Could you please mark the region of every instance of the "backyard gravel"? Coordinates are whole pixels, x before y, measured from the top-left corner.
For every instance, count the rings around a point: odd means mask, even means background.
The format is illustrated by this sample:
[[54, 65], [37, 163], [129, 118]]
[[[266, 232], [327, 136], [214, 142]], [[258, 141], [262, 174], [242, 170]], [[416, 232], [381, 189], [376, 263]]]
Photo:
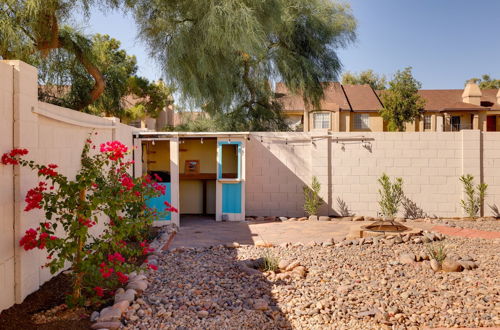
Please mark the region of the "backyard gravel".
[[[500, 244], [495, 240], [448, 238], [441, 242], [446, 245], [448, 254], [456, 259], [473, 259], [479, 268], [459, 272], [433, 272], [429, 261], [413, 262], [412, 256], [426, 255], [425, 244], [405, 243], [351, 245], [328, 242], [319, 246], [284, 245], [270, 248], [243, 246], [236, 248], [217, 247], [213, 248], [181, 249], [162, 253], [158, 261], [159, 271], [147, 273], [150, 284], [144, 295], [131, 306], [125, 316], [124, 327], [128, 329], [272, 329], [283, 328], [306, 329], [419, 329], [424, 326], [435, 327], [485, 327], [500, 326]], [[262, 257], [266, 253], [272, 255], [284, 264], [298, 262], [307, 272], [305, 278], [298, 276], [283, 279], [277, 275], [264, 276], [259, 272], [246, 272], [242, 266], [243, 261]]]

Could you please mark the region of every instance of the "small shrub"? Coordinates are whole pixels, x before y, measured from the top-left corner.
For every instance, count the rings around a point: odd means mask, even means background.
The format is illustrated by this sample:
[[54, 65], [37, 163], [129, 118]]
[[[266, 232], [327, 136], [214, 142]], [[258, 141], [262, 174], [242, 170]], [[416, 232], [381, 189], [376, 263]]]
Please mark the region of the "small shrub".
[[381, 185], [381, 189], [379, 189], [380, 198], [379, 203], [381, 210], [382, 215], [386, 217], [394, 217], [398, 212], [401, 201], [404, 195], [402, 188], [403, 182], [402, 178], [396, 178], [393, 184], [389, 177], [384, 173], [378, 180], [379, 184]]
[[460, 204], [466, 213], [470, 217], [477, 217], [483, 208], [486, 192], [488, 185], [483, 183], [481, 183], [474, 187], [474, 177], [469, 174], [460, 176], [460, 180], [463, 184], [466, 196], [466, 200], [461, 200]]
[[445, 260], [447, 255], [446, 250], [446, 246], [442, 243], [433, 243], [435, 244], [430, 244], [426, 245], [426, 248], [431, 259], [434, 259], [441, 265], [444, 260]]
[[305, 185], [303, 188], [305, 202], [304, 203], [304, 210], [307, 215], [317, 215], [318, 209], [323, 203], [319, 195], [320, 190], [321, 186], [317, 178], [314, 175], [312, 179], [311, 187]]
[[268, 249], [267, 248], [262, 256], [263, 261], [262, 268], [263, 271], [273, 271], [275, 272], [280, 268], [278, 267], [279, 263], [279, 259]]
[[339, 210], [339, 214], [344, 217], [347, 217], [354, 216], [354, 213], [352, 213], [348, 206], [346, 202], [339, 197], [337, 197], [337, 202]]

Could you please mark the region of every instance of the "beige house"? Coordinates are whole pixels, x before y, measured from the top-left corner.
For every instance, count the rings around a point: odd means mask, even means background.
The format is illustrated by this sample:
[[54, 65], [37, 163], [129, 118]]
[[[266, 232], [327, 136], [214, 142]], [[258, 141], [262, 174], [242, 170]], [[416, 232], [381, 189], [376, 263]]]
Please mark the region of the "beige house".
[[[375, 91], [368, 85], [342, 85], [337, 82], [325, 83], [325, 94], [318, 110], [304, 103], [302, 96], [291, 94], [283, 83], [277, 83], [276, 88], [276, 96], [282, 105], [286, 120], [293, 130], [308, 132], [318, 131], [345, 132], [382, 132], [388, 130], [378, 111], [383, 107], [380, 96], [384, 91]], [[479, 129], [483, 131], [500, 131], [500, 91], [495, 89], [480, 90], [477, 84], [469, 83], [464, 89], [436, 90], [420, 90], [419, 93], [426, 102], [421, 117], [414, 122], [407, 124], [406, 131], [416, 132], [433, 131], [459, 131], [463, 129]]]

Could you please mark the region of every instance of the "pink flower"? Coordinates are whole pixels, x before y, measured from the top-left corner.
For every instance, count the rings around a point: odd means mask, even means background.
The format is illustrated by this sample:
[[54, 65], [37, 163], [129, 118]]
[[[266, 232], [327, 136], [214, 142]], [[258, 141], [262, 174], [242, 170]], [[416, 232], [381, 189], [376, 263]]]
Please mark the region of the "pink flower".
[[171, 212], [178, 213], [178, 210], [174, 207], [167, 201], [164, 202], [164, 203], [166, 207], [165, 210], [167, 212]]
[[120, 181], [123, 187], [124, 187], [128, 190], [132, 190], [133, 189], [135, 185], [132, 178], [128, 175], [127, 174], [123, 174]]
[[117, 262], [122, 263], [126, 262], [125, 261], [125, 258], [118, 252], [113, 253], [115, 254], [109, 254], [108, 257], [108, 261], [115, 263]]
[[112, 142], [107, 142], [100, 145], [100, 151], [108, 154], [109, 159], [115, 161], [123, 158], [125, 154], [129, 151], [128, 150], [127, 146], [118, 141], [110, 141]]
[[157, 270], [159, 268], [155, 265], [151, 264], [147, 264], [147, 266], [148, 268], [153, 270]]
[[38, 246], [37, 235], [37, 231], [34, 229], [30, 229], [25, 232], [25, 236], [22, 237], [19, 243], [26, 251], [36, 248]]
[[27, 193], [25, 200], [27, 204], [26, 208], [25, 206], [25, 211], [29, 211], [33, 209], [38, 209], [42, 208], [41, 203], [43, 199], [43, 195], [42, 192], [46, 190], [46, 183], [42, 182], [40, 182], [38, 186], [38, 187], [30, 189]]
[[128, 276], [118, 271], [117, 273], [116, 271], [116, 274], [120, 283], [124, 284], [128, 282], [129, 278]]

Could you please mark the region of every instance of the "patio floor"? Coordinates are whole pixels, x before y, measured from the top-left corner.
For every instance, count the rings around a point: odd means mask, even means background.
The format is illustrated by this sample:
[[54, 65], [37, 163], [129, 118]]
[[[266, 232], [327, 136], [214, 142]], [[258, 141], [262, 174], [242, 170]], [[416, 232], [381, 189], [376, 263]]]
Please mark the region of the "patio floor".
[[[332, 239], [339, 240], [343, 238], [361, 225], [365, 225], [372, 222], [328, 221], [282, 222], [217, 222], [210, 218], [198, 216], [183, 216], [181, 219], [181, 229], [174, 238], [170, 248], [182, 247], [204, 247], [234, 242], [242, 244], [253, 244], [258, 241], [263, 241], [275, 244], [300, 242], [305, 244], [311, 242], [323, 242]], [[427, 224], [420, 223], [414, 226], [423, 229], [429, 229]]]

